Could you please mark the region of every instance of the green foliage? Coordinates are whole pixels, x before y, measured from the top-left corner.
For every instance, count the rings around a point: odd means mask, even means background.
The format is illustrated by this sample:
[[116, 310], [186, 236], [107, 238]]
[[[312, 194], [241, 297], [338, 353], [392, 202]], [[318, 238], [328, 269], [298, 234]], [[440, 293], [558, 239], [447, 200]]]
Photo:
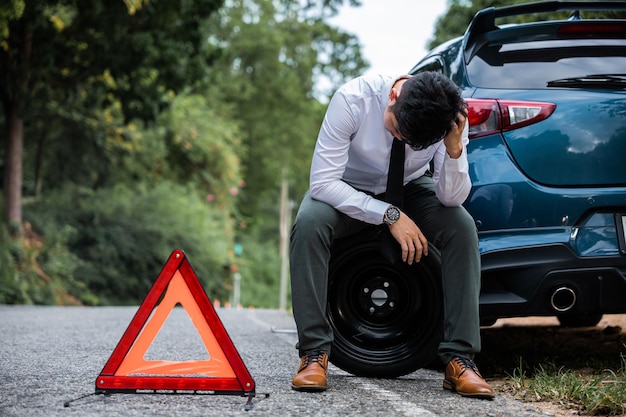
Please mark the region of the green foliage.
[[151, 0], [131, 14], [121, 1], [98, 0], [76, 3], [76, 16], [59, 34], [58, 53], [67, 48], [71, 49], [71, 54], [55, 57], [61, 68], [67, 68], [68, 76], [74, 79], [89, 76], [98, 76], [108, 71], [115, 82], [107, 85], [107, 91], [119, 98], [126, 120], [136, 119], [153, 120], [168, 103], [166, 92], [171, 91], [180, 91], [189, 84], [189, 80], [200, 78], [211, 58], [207, 52], [201, 23], [222, 5], [223, 0], [198, 0], [183, 3], [173, 0]]
[[19, 285], [18, 281], [19, 277], [18, 272], [15, 266], [15, 262], [11, 251], [13, 244], [8, 232], [4, 224], [0, 224], [0, 304], [5, 304], [13, 302], [23, 302], [24, 297], [20, 296], [18, 289]]
[[69, 239], [73, 232], [70, 228], [64, 228], [54, 235], [45, 244], [43, 238], [32, 230], [28, 223], [22, 234], [11, 238], [3, 225], [0, 229], [0, 295], [0, 303], [15, 304], [50, 304], [65, 305], [94, 304], [98, 301], [82, 282], [75, 280], [74, 272], [83, 263], [80, 259], [69, 251], [66, 246]]
[[25, 0], [8, 0], [6, 4], [2, 7], [0, 7], [0, 47], [7, 50], [8, 46], [5, 40], [9, 34], [9, 22], [13, 20], [17, 19], [21, 16], [24, 11], [25, 5]]
[[252, 306], [258, 308], [278, 308], [279, 302], [280, 256], [279, 258], [278, 242], [272, 240], [268, 241], [260, 236], [245, 236], [241, 242], [244, 249], [241, 258], [235, 261], [239, 263], [241, 276], [241, 304], [244, 306]]
[[242, 159], [242, 168], [248, 189], [255, 192], [242, 195], [240, 211], [249, 223], [257, 225], [260, 220], [267, 221], [267, 215], [258, 216], [265, 206], [273, 205], [273, 228], [277, 231], [278, 207], [277, 203], [283, 171], [291, 186], [291, 197], [299, 199], [308, 185], [308, 166], [325, 108], [313, 97], [313, 88], [319, 76], [328, 76], [337, 86], [346, 79], [360, 73], [365, 66], [355, 37], [328, 26], [324, 20], [324, 7], [302, 9], [300, 2], [288, 1], [256, 0], [250, 1], [236, 0], [230, 2], [210, 19], [211, 33], [210, 42], [222, 51], [208, 74], [208, 85], [220, 85], [219, 91], [209, 90], [219, 95], [231, 110], [232, 117], [238, 121], [246, 151]]
[[101, 304], [135, 304], [144, 297], [171, 252], [175, 249], [184, 249], [209, 295], [223, 298], [226, 294], [222, 267], [228, 263], [228, 250], [232, 245], [232, 237], [228, 235], [229, 221], [222, 211], [212, 208], [192, 190], [167, 182], [161, 182], [153, 188], [119, 186], [93, 191], [82, 188], [72, 188], [61, 190], [46, 199], [25, 207], [25, 216], [32, 222], [34, 229], [49, 237], [54, 236], [61, 230], [69, 228], [73, 232], [67, 242], [67, 248], [82, 261], [73, 274], [74, 279], [82, 283], [96, 296]]
[[164, 156], [170, 171], [171, 176], [181, 183], [192, 183], [212, 196], [218, 204], [224, 205], [228, 199], [237, 193], [242, 180], [240, 157], [245, 152], [235, 123], [218, 116], [205, 97], [198, 95], [181, 95], [174, 100], [171, 108], [159, 121], [156, 127], [165, 130], [166, 153]]
[[[230, 250], [235, 237], [247, 246], [240, 263], [243, 280], [242, 303], [271, 307], [277, 306], [279, 270], [278, 231], [280, 183], [287, 177], [291, 201], [298, 201], [308, 186], [309, 161], [326, 105], [316, 99], [327, 92], [314, 91], [320, 76], [330, 80], [331, 90], [366, 67], [356, 38], [324, 23], [343, 3], [358, 4], [357, 0], [274, 0], [230, 1], [215, 14], [224, 1], [130, 0], [75, 2], [71, 0], [11, 1], [0, 5], [0, 98], [3, 107], [0, 128], [11, 132], [9, 114], [17, 114], [24, 127], [23, 174], [16, 165], [8, 167], [10, 145], [0, 152], [6, 174], [23, 179], [24, 218], [33, 226], [29, 237], [18, 236], [0, 248], [0, 302], [111, 304], [138, 303], [173, 249], [184, 248], [211, 297], [227, 300], [231, 287], [226, 267], [235, 261]], [[6, 143], [22, 144], [12, 135]]]
[[[7, 135], [4, 174], [6, 186], [3, 190], [6, 204], [5, 220], [20, 225], [22, 221], [21, 200], [23, 172], [22, 167], [22, 148], [35, 148], [34, 193], [40, 191], [43, 176], [39, 172], [43, 161], [47, 160], [46, 143], [65, 140], [65, 123], [54, 123], [59, 129], [50, 136], [46, 126], [33, 134], [23, 133], [23, 126], [29, 127], [40, 121], [56, 120], [54, 112], [62, 108], [73, 122], [68, 129], [73, 142], [82, 144], [80, 148], [65, 153], [74, 156], [85, 150], [91, 155], [97, 155], [107, 139], [107, 131], [80, 130], [80, 126], [88, 125], [100, 108], [105, 109], [111, 104], [119, 107], [124, 123], [138, 119], [144, 122], [153, 121], [169, 103], [170, 92], [178, 93], [193, 84], [193, 80], [201, 79], [211, 59], [202, 25], [210, 14], [220, 7], [223, 0], [197, 0], [182, 3], [178, 0], [124, 1], [95, 0], [84, 2], [69, 0], [46, 0], [4, 3], [0, 7], [0, 102], [6, 115], [5, 131]], [[99, 172], [108, 166], [95, 158], [96, 164], [83, 164]], [[88, 106], [79, 106], [76, 102], [87, 97]], [[99, 186], [98, 179], [83, 175]], [[72, 168], [82, 164], [67, 164]]]

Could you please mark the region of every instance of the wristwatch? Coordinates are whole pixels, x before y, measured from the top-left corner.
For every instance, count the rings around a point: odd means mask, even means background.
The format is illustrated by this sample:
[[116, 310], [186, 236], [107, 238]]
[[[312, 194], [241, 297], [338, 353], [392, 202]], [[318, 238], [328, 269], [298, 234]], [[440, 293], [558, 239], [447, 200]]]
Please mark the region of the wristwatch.
[[387, 209], [384, 214], [383, 220], [384, 224], [388, 225], [389, 226], [396, 222], [400, 217], [400, 209], [393, 205], [390, 205]]

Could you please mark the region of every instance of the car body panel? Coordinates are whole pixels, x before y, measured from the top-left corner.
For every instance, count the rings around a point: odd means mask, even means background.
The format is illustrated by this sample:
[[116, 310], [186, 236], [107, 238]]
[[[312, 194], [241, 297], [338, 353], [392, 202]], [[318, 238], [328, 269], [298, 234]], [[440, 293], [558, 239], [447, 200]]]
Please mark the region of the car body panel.
[[510, 131], [504, 133], [504, 139], [516, 164], [526, 177], [540, 184], [559, 187], [626, 186], [626, 92], [604, 92], [577, 90], [560, 91], [556, 93], [552, 90], [530, 91], [506, 91], [480, 90], [481, 97], [497, 98], [504, 97], [509, 99], [543, 101], [557, 104], [555, 112], [543, 122]]
[[[410, 72], [439, 71], [453, 80], [467, 99], [554, 103], [554, 111], [544, 120], [518, 128], [504, 129], [471, 138], [467, 150], [473, 188], [464, 205], [476, 221], [482, 263], [481, 318], [545, 315], [567, 316], [626, 312], [626, 245], [621, 215], [626, 216], [626, 33], [626, 19], [601, 20], [597, 26], [588, 26], [589, 21], [550, 21], [497, 27], [493, 22], [493, 15], [508, 15], [518, 11], [530, 12], [537, 9], [600, 8], [626, 10], [626, 5], [606, 2], [544, 2], [482, 11], [477, 14], [464, 36], [449, 41], [431, 50]], [[605, 72], [615, 73], [613, 78], [585, 77]]]

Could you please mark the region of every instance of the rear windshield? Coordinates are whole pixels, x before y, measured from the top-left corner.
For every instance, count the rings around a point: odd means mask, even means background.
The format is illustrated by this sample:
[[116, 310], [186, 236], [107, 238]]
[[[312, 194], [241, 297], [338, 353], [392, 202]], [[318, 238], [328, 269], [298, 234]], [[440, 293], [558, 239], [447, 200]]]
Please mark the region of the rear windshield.
[[626, 39], [572, 39], [568, 40], [557, 40], [525, 42], [501, 45], [484, 45], [467, 65], [469, 80], [473, 86], [485, 88], [546, 88], [551, 81], [586, 76], [626, 74]]

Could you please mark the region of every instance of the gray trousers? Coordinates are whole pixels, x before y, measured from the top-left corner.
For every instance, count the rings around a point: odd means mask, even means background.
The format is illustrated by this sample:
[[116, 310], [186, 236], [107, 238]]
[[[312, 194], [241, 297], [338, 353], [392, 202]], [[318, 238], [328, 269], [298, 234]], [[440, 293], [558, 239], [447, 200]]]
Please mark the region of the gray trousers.
[[[441, 253], [444, 307], [444, 338], [439, 347], [439, 356], [445, 365], [456, 355], [473, 359], [475, 353], [480, 352], [480, 332], [478, 299], [480, 290], [480, 260], [477, 234], [473, 219], [463, 207], [444, 207], [435, 196], [432, 178], [424, 176], [404, 185], [404, 212], [412, 218], [431, 244], [438, 248]], [[331, 354], [333, 335], [326, 316], [326, 311], [330, 249], [333, 239], [349, 235], [369, 225], [339, 212], [329, 205], [312, 199], [308, 192], [303, 198], [291, 231], [290, 264], [293, 311], [298, 333], [298, 348], [301, 356], [306, 350], [321, 349]]]

